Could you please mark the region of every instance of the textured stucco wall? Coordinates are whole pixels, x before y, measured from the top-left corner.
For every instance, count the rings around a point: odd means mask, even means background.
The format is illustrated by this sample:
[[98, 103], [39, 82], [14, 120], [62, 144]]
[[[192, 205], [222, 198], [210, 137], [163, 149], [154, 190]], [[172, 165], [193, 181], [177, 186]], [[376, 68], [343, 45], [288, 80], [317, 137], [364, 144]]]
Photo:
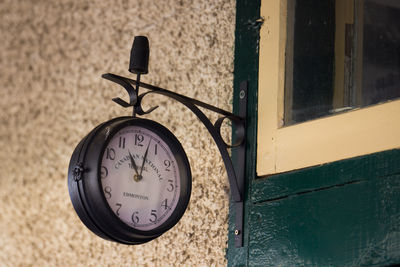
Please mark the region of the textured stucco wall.
[[163, 97], [149, 96], [163, 106], [147, 117], [162, 123], [175, 133], [187, 152], [193, 171], [193, 190], [190, 205], [180, 223], [159, 239], [140, 246], [126, 246], [104, 241], [91, 233], [79, 220], [71, 205], [67, 188], [67, 167], [72, 151], [79, 140], [96, 125], [113, 117], [131, 114], [109, 100], [116, 96], [127, 98], [122, 88], [100, 78], [102, 73], [111, 72], [129, 76], [127, 71], [132, 40], [135, 35], [148, 35], [151, 47], [150, 73], [141, 79], [145, 82], [155, 84], [229, 110], [231, 106], [235, 12], [235, 0], [157, 1], [146, 0], [126, 1], [82, 1], [78, 0], [48, 1], [41, 0], [29, 1], [3, 0], [0, 4], [0, 252], [0, 266], [226, 266], [225, 251], [226, 247], [229, 192], [225, 170], [214, 142], [196, 117], [180, 104]]

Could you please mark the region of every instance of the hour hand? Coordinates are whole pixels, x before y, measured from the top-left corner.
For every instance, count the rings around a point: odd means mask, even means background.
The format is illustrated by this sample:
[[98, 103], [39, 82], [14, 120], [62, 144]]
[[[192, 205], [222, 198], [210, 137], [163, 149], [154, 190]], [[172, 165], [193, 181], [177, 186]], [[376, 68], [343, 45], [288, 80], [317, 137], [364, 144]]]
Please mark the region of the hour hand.
[[131, 164], [133, 167], [135, 171], [137, 176], [139, 176], [139, 173], [133, 157], [129, 150], [128, 151], [129, 155], [131, 163]]

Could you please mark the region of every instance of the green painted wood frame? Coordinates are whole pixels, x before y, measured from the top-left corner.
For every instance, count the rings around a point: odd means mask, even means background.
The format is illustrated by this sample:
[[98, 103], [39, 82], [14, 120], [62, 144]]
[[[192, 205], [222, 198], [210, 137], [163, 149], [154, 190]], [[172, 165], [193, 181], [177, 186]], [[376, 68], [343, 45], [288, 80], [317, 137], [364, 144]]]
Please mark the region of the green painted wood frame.
[[260, 1], [237, 0], [233, 110], [237, 113], [240, 83], [244, 80], [249, 81], [247, 124], [246, 188], [244, 218], [244, 247], [235, 249], [234, 240], [234, 206], [230, 206], [227, 259], [229, 266], [391, 266], [400, 263], [400, 150], [397, 149], [331, 163], [268, 177], [257, 177], [256, 170], [258, 60]]
[[[248, 81], [248, 95], [246, 125], [247, 129], [246, 138], [246, 167], [245, 176], [247, 177], [245, 182], [244, 213], [243, 241], [244, 245], [242, 248], [235, 248], [235, 238], [234, 234], [235, 226], [235, 211], [234, 206], [231, 202], [229, 214], [228, 251], [227, 250], [228, 265], [233, 266], [247, 266], [249, 237], [249, 230], [248, 226], [249, 214], [251, 204], [249, 197], [251, 182], [256, 175], [255, 169], [256, 159], [257, 119], [257, 101], [258, 79], [259, 29], [261, 25], [259, 21], [260, 15], [260, 0], [239, 0], [236, 4], [236, 20], [235, 43], [234, 75], [233, 110], [234, 114], [238, 114], [239, 102], [240, 84], [244, 81]], [[232, 152], [232, 161], [237, 161], [234, 149]]]

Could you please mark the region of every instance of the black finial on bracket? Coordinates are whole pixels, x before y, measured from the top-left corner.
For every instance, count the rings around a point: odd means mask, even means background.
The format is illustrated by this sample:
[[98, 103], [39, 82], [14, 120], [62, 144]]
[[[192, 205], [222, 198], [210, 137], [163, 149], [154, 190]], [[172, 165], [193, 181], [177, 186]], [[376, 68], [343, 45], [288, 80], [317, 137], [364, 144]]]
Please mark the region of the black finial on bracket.
[[147, 74], [148, 72], [149, 54], [150, 53], [149, 48], [149, 42], [147, 37], [143, 36], [135, 36], [134, 39], [131, 51], [129, 70], [131, 73], [138, 74]]
[[[135, 90], [137, 97], [139, 94], [140, 78], [141, 74], [148, 74], [149, 53], [150, 55], [149, 42], [147, 36], [135, 36], [134, 39], [131, 50], [130, 60], [129, 67], [129, 71], [132, 73], [137, 74], [137, 81]], [[135, 117], [137, 108], [134, 108], [133, 112], [133, 116]], [[153, 110], [156, 108], [152, 109]]]

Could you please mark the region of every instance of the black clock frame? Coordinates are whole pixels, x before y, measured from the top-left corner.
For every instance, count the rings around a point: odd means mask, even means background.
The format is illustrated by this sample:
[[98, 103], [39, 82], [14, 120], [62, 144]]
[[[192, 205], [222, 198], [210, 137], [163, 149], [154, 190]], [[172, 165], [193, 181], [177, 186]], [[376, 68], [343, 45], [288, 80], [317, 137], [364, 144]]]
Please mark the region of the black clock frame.
[[[74, 207], [78, 215], [82, 221], [92, 232], [105, 239], [125, 244], [142, 244], [160, 236], [174, 226], [184, 214], [190, 199], [191, 189], [191, 174], [189, 162], [182, 146], [176, 137], [165, 127], [153, 121], [145, 119], [130, 117], [119, 117], [106, 122], [93, 129], [77, 146], [72, 156], [69, 168], [68, 181], [70, 195]], [[163, 224], [156, 228], [148, 231], [137, 230], [129, 226], [120, 220], [114, 213], [108, 204], [101, 185], [101, 179], [100, 175], [101, 163], [105, 150], [110, 141], [117, 132], [126, 127], [135, 125], [148, 129], [156, 134], [169, 145], [170, 149], [176, 160], [180, 175], [180, 183], [181, 183], [178, 201], [176, 207], [170, 216]]]

